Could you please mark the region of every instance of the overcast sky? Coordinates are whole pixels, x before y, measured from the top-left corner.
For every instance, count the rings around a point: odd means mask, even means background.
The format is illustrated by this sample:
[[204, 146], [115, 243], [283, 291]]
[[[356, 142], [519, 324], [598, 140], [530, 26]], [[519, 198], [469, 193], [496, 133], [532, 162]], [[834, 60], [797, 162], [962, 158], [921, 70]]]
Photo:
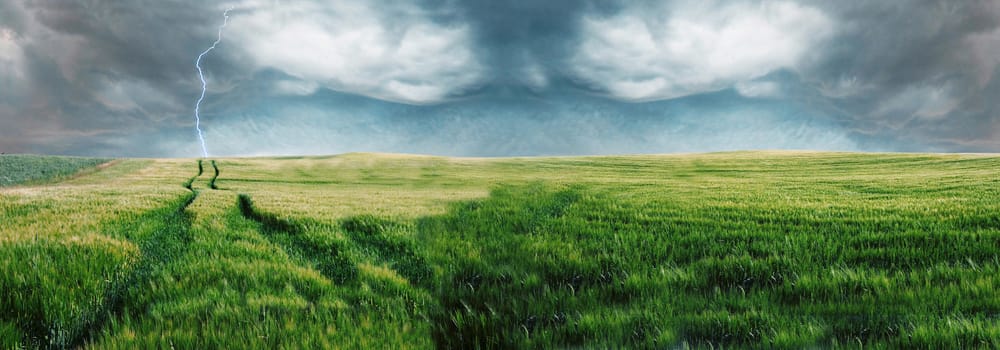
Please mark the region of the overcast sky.
[[242, 0], [234, 1], [0, 0], [0, 152], [115, 156], [200, 157], [193, 110], [201, 90], [194, 59], [215, 41], [225, 8], [233, 8], [221, 43], [201, 61], [209, 87], [201, 112], [210, 155], [328, 154], [367, 151], [473, 156], [659, 153], [757, 149], [794, 149], [872, 151], [1000, 152], [1000, 79], [995, 74], [1000, 61], [1000, 0], [710, 1], [464, 0], [373, 1]]

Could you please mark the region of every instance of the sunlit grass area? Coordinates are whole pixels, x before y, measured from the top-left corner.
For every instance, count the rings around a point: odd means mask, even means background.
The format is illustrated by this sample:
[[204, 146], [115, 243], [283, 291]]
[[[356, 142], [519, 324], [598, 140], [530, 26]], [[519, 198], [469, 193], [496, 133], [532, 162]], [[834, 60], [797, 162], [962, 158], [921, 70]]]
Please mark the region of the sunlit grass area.
[[790, 152], [736, 152], [730, 153], [653, 156], [477, 159], [378, 154], [351, 154], [329, 157], [219, 159], [214, 163], [191, 160], [129, 160], [58, 184], [0, 189], [0, 307], [11, 311], [0, 316], [0, 345], [6, 347], [211, 348], [520, 348], [529, 347], [664, 348], [687, 347], [806, 348], [810, 347], [955, 348], [1000, 347], [1000, 257], [1000, 157], [982, 155], [869, 154]]

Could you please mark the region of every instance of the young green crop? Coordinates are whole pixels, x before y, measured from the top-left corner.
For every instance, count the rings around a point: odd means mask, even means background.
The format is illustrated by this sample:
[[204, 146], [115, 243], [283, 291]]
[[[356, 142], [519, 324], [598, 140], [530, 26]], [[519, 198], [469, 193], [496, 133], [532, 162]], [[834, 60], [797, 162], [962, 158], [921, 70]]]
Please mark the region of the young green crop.
[[63, 179], [84, 170], [111, 161], [109, 159], [73, 157], [24, 155], [0, 155], [0, 187], [24, 184], [38, 184], [48, 181]]

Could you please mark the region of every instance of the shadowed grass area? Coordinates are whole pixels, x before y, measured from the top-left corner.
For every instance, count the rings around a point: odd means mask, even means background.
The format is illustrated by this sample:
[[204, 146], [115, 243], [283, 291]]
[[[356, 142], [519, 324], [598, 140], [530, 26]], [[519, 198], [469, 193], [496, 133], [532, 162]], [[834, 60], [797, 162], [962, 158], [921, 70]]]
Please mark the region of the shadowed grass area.
[[7, 270], [0, 278], [0, 288], [5, 291], [0, 306], [5, 311], [1, 317], [9, 325], [17, 328], [22, 341], [37, 346], [69, 347], [83, 337], [87, 331], [95, 325], [109, 305], [108, 299], [113, 298], [120, 284], [138, 264], [139, 251], [134, 245], [100, 236], [89, 236], [81, 239], [61, 242], [48, 241], [22, 242], [5, 246], [0, 262]]
[[496, 189], [489, 199], [458, 204], [449, 214], [420, 222], [420, 237], [444, 272], [435, 291], [441, 307], [435, 318], [435, 340], [440, 348], [495, 348], [605, 346], [652, 348], [685, 346], [775, 348], [850, 346], [962, 348], [1000, 346], [1000, 299], [996, 299], [1000, 231], [995, 227], [969, 231], [964, 221], [921, 220], [905, 225], [892, 223], [893, 213], [865, 214], [862, 210], [846, 216], [858, 219], [887, 220], [876, 229], [853, 233], [838, 222], [812, 222], [813, 211], [784, 208], [781, 225], [752, 221], [758, 210], [745, 210], [742, 217], [680, 206], [651, 208], [611, 199], [607, 194], [584, 187], [536, 184]]
[[393, 270], [414, 286], [429, 287], [433, 281], [434, 273], [426, 258], [422, 248], [413, 240], [412, 227], [392, 221], [371, 216], [358, 216], [343, 220], [341, 226], [361, 253], [378, 263], [384, 265]]

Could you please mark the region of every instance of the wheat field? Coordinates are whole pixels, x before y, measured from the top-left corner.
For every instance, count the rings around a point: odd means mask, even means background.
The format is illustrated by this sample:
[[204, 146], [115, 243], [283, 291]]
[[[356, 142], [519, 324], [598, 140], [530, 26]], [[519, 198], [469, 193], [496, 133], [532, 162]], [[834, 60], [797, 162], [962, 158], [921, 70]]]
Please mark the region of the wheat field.
[[532, 158], [460, 158], [364, 153], [319, 157], [187, 159], [57, 160], [29, 157], [0, 165], [3, 174], [13, 174], [13, 167], [70, 169], [46, 176], [19, 175], [0, 190], [0, 348], [634, 348], [1000, 348], [1000, 157], [992, 155], [882, 154], [804, 152], [731, 152], [707, 154]]

